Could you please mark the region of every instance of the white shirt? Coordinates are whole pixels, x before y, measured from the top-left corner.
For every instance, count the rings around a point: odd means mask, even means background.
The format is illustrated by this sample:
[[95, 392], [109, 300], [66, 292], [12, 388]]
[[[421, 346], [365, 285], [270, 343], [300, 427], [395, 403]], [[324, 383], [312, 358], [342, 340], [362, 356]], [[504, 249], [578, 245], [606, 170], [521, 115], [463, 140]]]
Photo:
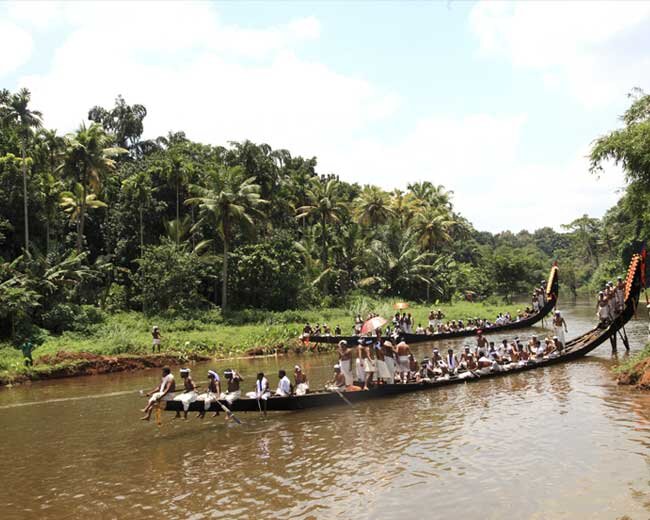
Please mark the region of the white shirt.
[[168, 382], [170, 385], [174, 380], [174, 376], [170, 373], [162, 378], [162, 379], [159, 391], [164, 392], [166, 387], [168, 386]]
[[281, 379], [279, 380], [278, 385], [276, 392], [276, 394], [282, 395], [286, 395], [286, 396], [290, 395], [291, 389], [291, 384], [289, 379], [286, 375]]
[[256, 393], [257, 397], [261, 397], [264, 393], [268, 392], [268, 380], [265, 376], [261, 380], [257, 380], [256, 383]]

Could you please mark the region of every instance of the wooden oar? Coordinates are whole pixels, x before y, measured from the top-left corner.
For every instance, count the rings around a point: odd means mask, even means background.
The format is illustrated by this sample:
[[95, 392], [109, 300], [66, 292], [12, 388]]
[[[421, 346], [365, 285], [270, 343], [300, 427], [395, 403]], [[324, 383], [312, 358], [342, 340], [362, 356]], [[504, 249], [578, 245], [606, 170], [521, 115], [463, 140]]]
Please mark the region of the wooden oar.
[[344, 396], [338, 388], [334, 387], [332, 387], [332, 388], [337, 395], [346, 403], [351, 406], [353, 406], [352, 404], [347, 397]]
[[242, 424], [241, 420], [238, 419], [232, 412], [232, 411], [218, 400], [216, 400], [216, 401], [222, 409], [227, 415], [227, 416], [232, 418], [237, 424]]

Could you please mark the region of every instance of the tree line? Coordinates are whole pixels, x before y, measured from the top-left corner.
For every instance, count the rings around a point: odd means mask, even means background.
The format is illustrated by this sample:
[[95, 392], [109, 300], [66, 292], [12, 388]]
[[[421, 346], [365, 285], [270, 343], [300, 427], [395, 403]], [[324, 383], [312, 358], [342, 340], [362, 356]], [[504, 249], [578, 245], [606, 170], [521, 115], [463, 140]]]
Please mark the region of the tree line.
[[[113, 107], [92, 106], [80, 128], [64, 136], [43, 126], [43, 114], [31, 105], [29, 90], [0, 90], [0, 318], [0, 336], [14, 336], [33, 324], [58, 333], [92, 312], [88, 305], [112, 311], [135, 309], [149, 313], [186, 312], [218, 306], [225, 314], [229, 309], [255, 308], [275, 310], [341, 304], [352, 295], [364, 294], [427, 301], [465, 297], [480, 298], [498, 294], [507, 298], [539, 282], [555, 257], [560, 259], [564, 284], [575, 291], [619, 271], [635, 242], [647, 231], [647, 198], [641, 189], [648, 181], [634, 178], [620, 202], [601, 220], [585, 216], [568, 224], [562, 234], [547, 227], [531, 232], [480, 233], [453, 207], [453, 192], [426, 180], [388, 191], [376, 186], [345, 182], [333, 174], [318, 175], [316, 157], [293, 156], [289, 151], [247, 141], [215, 146], [194, 142], [181, 131], [143, 140], [146, 107], [138, 104], [130, 105], [119, 95]], [[624, 153], [599, 141], [594, 145], [593, 170], [606, 158], [613, 157], [627, 165]], [[647, 110], [635, 117], [648, 121]]]

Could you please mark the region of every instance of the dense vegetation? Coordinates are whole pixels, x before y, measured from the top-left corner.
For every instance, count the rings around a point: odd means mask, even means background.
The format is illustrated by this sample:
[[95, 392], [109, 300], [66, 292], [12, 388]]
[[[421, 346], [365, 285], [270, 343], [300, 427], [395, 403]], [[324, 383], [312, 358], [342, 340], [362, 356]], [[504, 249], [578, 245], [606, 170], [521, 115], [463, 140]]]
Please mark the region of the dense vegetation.
[[[142, 139], [147, 109], [118, 97], [113, 108], [91, 107], [87, 122], [66, 137], [43, 127], [43, 115], [31, 106], [28, 90], [14, 92], [0, 91], [0, 337], [17, 338], [43, 330], [55, 333], [80, 329], [103, 320], [106, 313], [141, 311], [147, 314], [190, 317], [218, 307], [225, 319], [229, 309], [264, 309], [273, 311], [342, 305], [364, 295], [393, 297], [419, 301], [448, 301], [471, 294], [477, 297], [510, 296], [528, 289], [546, 275], [552, 259], [560, 259], [563, 285], [573, 291], [598, 285], [622, 269], [633, 248], [648, 233], [649, 123], [648, 97], [638, 93], [624, 119], [627, 128], [594, 143], [593, 169], [604, 159], [620, 160], [630, 177], [630, 186], [619, 202], [602, 220], [584, 216], [566, 225], [564, 234], [550, 228], [494, 234], [478, 231], [454, 209], [450, 191], [426, 181], [389, 191], [342, 181], [334, 174], [317, 175], [317, 158], [294, 157], [289, 151], [247, 141], [213, 146], [190, 141], [182, 131], [151, 139]], [[627, 145], [631, 133], [643, 146]]]

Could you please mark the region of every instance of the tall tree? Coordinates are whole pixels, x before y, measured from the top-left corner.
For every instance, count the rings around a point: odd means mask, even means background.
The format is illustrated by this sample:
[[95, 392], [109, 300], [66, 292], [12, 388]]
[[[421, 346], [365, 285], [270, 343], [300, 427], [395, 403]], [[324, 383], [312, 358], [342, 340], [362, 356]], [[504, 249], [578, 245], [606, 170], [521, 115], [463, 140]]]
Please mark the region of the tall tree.
[[138, 145], [144, 129], [143, 125], [143, 121], [147, 114], [146, 108], [141, 104], [128, 105], [122, 96], [119, 94], [115, 101], [115, 106], [108, 110], [102, 107], [98, 106], [91, 108], [88, 114], [88, 119], [103, 126], [108, 131], [114, 135], [116, 144], [120, 147], [130, 150], [136, 155], [138, 154]]
[[[60, 194], [60, 205], [69, 216], [71, 222], [76, 226], [78, 237], [83, 237], [82, 219], [85, 217], [85, 212], [89, 209], [93, 209], [102, 208], [108, 206], [102, 201], [97, 199], [96, 193], [87, 194], [83, 187], [80, 183], [75, 183], [72, 191], [65, 191]], [[78, 238], [78, 244], [80, 239]]]
[[27, 160], [26, 156], [29, 138], [33, 135], [33, 131], [42, 127], [42, 115], [40, 111], [32, 110], [28, 106], [31, 100], [31, 94], [28, 89], [23, 88], [14, 94], [9, 94], [8, 91], [2, 91], [2, 95], [0, 95], [0, 114], [4, 121], [17, 125], [21, 147], [23, 190], [24, 224], [24, 251], [29, 256], [29, 220], [28, 201], [27, 178]]
[[297, 219], [311, 218], [321, 226], [321, 258], [324, 270], [328, 268], [328, 248], [329, 244], [328, 227], [331, 224], [340, 222], [347, 213], [347, 205], [342, 201], [338, 191], [339, 180], [332, 178], [326, 181], [316, 178], [312, 180], [311, 188], [306, 191], [307, 199], [309, 203], [297, 209]]
[[191, 190], [196, 196], [186, 200], [187, 204], [198, 205], [201, 219], [197, 224], [215, 224], [223, 240], [222, 295], [222, 311], [227, 313], [228, 256], [234, 230], [238, 227], [245, 231], [253, 231], [255, 227], [255, 218], [263, 219], [262, 207], [269, 202], [260, 197], [260, 186], [256, 184], [254, 177], [247, 177], [242, 167], [224, 167], [218, 171], [212, 172], [206, 180], [206, 187], [200, 186], [192, 186]]
[[[143, 219], [145, 209], [150, 206], [151, 200], [152, 185], [150, 175], [145, 171], [139, 171], [126, 179], [122, 182], [122, 186], [126, 193], [134, 200], [138, 203], [139, 229], [140, 257], [143, 255], [144, 241], [144, 224]], [[175, 242], [178, 244], [178, 240]]]
[[390, 200], [388, 194], [380, 188], [376, 186], [369, 185], [364, 187], [361, 193], [354, 201], [354, 212], [358, 223], [364, 226], [375, 228], [379, 225], [386, 223], [395, 214], [390, 206]]
[[86, 214], [86, 204], [89, 190], [95, 194], [99, 193], [103, 177], [109, 173], [115, 170], [116, 163], [114, 158], [127, 151], [122, 148], [113, 146], [112, 138], [101, 125], [94, 123], [88, 127], [82, 123], [78, 130], [67, 137], [64, 158], [64, 167], [75, 176], [83, 191], [79, 199], [79, 221], [76, 246], [77, 253], [81, 252], [84, 234], [84, 226]]

